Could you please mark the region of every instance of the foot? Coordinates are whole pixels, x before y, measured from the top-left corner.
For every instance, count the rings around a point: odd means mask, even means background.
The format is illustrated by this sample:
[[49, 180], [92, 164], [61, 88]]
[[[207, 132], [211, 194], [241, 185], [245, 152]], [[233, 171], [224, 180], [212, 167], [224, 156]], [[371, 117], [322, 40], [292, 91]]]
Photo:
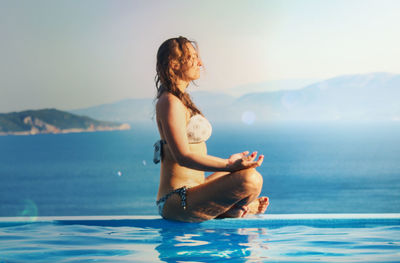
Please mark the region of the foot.
[[269, 198], [267, 197], [261, 197], [256, 200], [255, 200], [251, 203], [249, 205], [241, 206], [236, 205], [232, 207], [227, 211], [225, 213], [218, 216], [216, 218], [220, 219], [225, 218], [240, 218], [244, 217], [248, 214], [260, 214], [265, 213], [266, 210], [269, 204]]
[[260, 214], [265, 213], [269, 204], [269, 198], [267, 197], [261, 197], [259, 198], [248, 205], [247, 204], [248, 210], [247, 214]]
[[248, 212], [248, 207], [246, 206], [233, 206], [227, 211], [223, 214], [220, 215], [216, 217], [217, 219], [228, 218], [240, 218], [245, 216]]

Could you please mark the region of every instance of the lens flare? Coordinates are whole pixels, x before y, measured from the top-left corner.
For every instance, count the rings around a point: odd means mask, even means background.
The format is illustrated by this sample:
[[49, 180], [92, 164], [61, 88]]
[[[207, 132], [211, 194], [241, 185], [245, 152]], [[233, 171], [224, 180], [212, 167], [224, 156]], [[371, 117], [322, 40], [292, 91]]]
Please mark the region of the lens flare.
[[256, 118], [256, 114], [252, 111], [245, 111], [244, 113], [243, 111], [242, 118], [241, 117], [242, 121], [242, 122], [248, 125], [252, 125], [255, 122]]
[[23, 200], [23, 210], [17, 215], [20, 216], [29, 218], [29, 221], [33, 222], [37, 220], [38, 214], [38, 208], [36, 204], [33, 200], [28, 199], [24, 199], [26, 200]]
[[299, 98], [297, 94], [287, 93], [286, 93], [282, 96], [281, 101], [281, 103], [284, 107], [287, 110], [291, 110], [296, 107], [299, 103]]

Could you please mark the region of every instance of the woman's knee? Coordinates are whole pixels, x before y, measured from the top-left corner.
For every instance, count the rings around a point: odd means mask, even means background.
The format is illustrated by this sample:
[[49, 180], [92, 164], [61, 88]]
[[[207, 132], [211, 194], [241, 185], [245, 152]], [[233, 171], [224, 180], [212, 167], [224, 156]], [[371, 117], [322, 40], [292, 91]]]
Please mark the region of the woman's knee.
[[241, 183], [241, 187], [243, 187], [243, 190], [249, 193], [258, 193], [261, 191], [263, 183], [263, 179], [261, 174], [253, 168], [249, 169], [246, 169], [241, 171], [240, 175]]

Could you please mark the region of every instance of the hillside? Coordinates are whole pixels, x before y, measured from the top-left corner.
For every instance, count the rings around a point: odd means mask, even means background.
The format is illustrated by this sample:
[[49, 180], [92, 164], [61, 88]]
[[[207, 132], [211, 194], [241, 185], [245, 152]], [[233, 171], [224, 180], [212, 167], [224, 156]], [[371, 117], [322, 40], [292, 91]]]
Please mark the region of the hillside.
[[239, 109], [247, 108], [247, 110], [262, 113], [257, 116], [259, 120], [311, 120], [330, 121], [335, 120], [354, 121], [358, 120], [369, 121], [388, 121], [400, 119], [400, 75], [385, 73], [372, 73], [372, 74], [340, 76], [315, 83], [298, 90], [287, 90], [273, 92], [253, 93], [244, 95], [235, 102]]
[[99, 121], [85, 116], [81, 116], [62, 111], [55, 109], [43, 109], [41, 110], [31, 110], [19, 112], [4, 113], [0, 115], [0, 135], [6, 135], [10, 134], [19, 135], [28, 135], [44, 133], [60, 133], [79, 132], [96, 131], [115, 130], [130, 129], [129, 125], [105, 121]]
[[[154, 99], [150, 98], [146, 98], [144, 99], [127, 99], [113, 103], [100, 105], [87, 108], [71, 110], [69, 112], [76, 114], [83, 115], [102, 120], [124, 122], [147, 122], [153, 120], [155, 113], [155, 108]], [[207, 116], [212, 115], [211, 119], [213, 120], [226, 119], [226, 109], [231, 108], [235, 101], [235, 97], [222, 93], [218, 93], [202, 91], [195, 91], [190, 93], [193, 100], [199, 107]], [[217, 107], [222, 110], [213, 110]]]
[[[234, 97], [224, 93], [196, 91], [190, 93], [196, 104], [212, 122], [241, 122], [250, 123], [252, 118], [257, 122], [280, 121], [367, 121], [400, 121], [400, 75], [385, 73], [371, 73], [365, 74], [340, 76], [322, 81], [317, 82], [299, 89], [258, 92], [254, 93], [250, 92], [240, 97]], [[110, 104], [72, 111], [71, 112], [105, 120], [129, 122], [150, 121], [154, 113], [154, 106], [153, 99], [129, 99]], [[246, 86], [241, 86], [242, 90], [246, 90]], [[269, 86], [265, 86], [263, 90], [268, 90]]]

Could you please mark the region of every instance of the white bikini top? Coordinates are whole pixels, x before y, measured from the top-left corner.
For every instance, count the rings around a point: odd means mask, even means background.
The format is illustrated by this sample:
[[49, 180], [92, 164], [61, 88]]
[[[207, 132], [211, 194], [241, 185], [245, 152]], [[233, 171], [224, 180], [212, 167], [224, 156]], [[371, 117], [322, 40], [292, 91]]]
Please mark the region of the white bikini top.
[[[210, 123], [206, 118], [199, 114], [196, 114], [190, 118], [187, 127], [187, 136], [189, 144], [194, 144], [203, 142], [209, 139], [211, 135], [212, 131], [212, 127]], [[162, 155], [162, 144], [168, 143], [164, 140], [158, 140], [154, 145], [154, 153], [153, 162], [156, 163], [160, 162]]]
[[197, 143], [203, 142], [207, 140], [208, 140], [211, 135], [212, 131], [212, 127], [208, 120], [200, 114], [195, 114], [197, 115], [192, 116], [189, 121], [187, 125], [187, 132], [188, 142], [192, 144]]

